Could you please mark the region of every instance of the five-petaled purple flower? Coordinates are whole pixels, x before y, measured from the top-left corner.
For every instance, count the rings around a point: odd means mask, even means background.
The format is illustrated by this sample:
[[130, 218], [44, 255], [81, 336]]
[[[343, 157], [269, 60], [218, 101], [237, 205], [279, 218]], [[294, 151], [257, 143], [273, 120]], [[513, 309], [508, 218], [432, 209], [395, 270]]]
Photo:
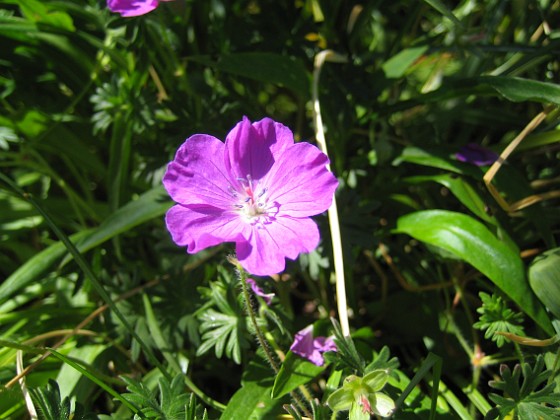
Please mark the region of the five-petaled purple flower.
[[113, 12], [120, 13], [124, 17], [132, 17], [142, 15], [150, 12], [158, 7], [160, 1], [174, 1], [172, 0], [107, 0], [107, 5], [109, 9]]
[[324, 363], [323, 352], [336, 351], [337, 347], [332, 338], [328, 337], [313, 337], [313, 325], [309, 325], [309, 326], [298, 332], [295, 337], [290, 349], [294, 353], [308, 360], [318, 366], [322, 366]]
[[225, 242], [235, 242], [238, 261], [245, 270], [256, 275], [269, 275], [281, 272], [285, 267], [285, 258], [294, 259], [302, 252], [309, 252], [316, 248], [320, 239], [318, 227], [309, 217], [324, 212], [330, 206], [338, 181], [327, 169], [328, 158], [315, 146], [305, 142], [294, 143], [293, 134], [287, 127], [268, 118], [252, 123], [245, 117], [227, 135], [225, 144], [213, 136], [202, 134], [193, 135], [181, 145], [163, 178], [163, 184], [176, 204], [166, 214], [166, 223], [174, 241], [181, 246], [186, 246], [189, 254]]
[[477, 144], [473, 143], [469, 143], [461, 148], [456, 154], [457, 160], [468, 163], [478, 166], [485, 166], [490, 165], [496, 161], [499, 157], [496, 153]]
[[245, 283], [249, 284], [254, 294], [259, 296], [262, 297], [266, 304], [270, 306], [272, 299], [275, 295], [274, 293], [266, 293], [256, 284], [255, 280], [251, 278], [247, 278]]

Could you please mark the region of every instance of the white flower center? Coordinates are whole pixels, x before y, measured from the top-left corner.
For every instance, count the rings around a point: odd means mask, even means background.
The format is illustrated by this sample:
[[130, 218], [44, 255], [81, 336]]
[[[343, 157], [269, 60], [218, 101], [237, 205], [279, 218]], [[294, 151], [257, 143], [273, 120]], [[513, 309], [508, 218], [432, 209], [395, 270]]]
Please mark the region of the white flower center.
[[232, 185], [229, 189], [234, 199], [234, 208], [242, 217], [246, 221], [252, 224], [270, 222], [270, 218], [276, 214], [278, 206], [274, 203], [269, 203], [267, 194], [268, 188], [258, 188], [257, 184], [249, 174], [244, 178], [238, 178], [239, 183], [235, 189]]

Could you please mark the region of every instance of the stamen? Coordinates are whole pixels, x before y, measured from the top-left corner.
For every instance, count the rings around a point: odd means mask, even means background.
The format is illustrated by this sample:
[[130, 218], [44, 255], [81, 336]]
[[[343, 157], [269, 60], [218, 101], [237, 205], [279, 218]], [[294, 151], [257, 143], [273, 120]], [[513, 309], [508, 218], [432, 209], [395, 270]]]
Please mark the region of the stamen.
[[234, 186], [229, 185], [228, 190], [233, 197], [237, 197], [238, 195], [237, 191], [232, 187]]

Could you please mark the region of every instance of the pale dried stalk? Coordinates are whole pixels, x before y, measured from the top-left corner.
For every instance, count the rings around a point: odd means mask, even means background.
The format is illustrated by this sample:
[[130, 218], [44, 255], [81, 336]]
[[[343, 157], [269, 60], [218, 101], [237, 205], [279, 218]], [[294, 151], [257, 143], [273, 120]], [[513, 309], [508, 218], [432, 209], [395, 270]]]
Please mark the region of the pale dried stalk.
[[[19, 380], [20, 387], [23, 395], [30, 419], [33, 420], [39, 419], [38, 418], [37, 412], [26, 385], [24, 375]], [[23, 363], [23, 351], [18, 350], [16, 354], [16, 369], [18, 374], [24, 370]]]
[[[328, 209], [328, 216], [333, 248], [334, 263], [336, 282], [336, 296], [339, 319], [344, 336], [349, 336], [350, 332], [348, 316], [348, 311], [345, 284], [343, 256], [339, 220], [336, 200], [333, 196], [332, 206]], [[312, 91], [313, 111], [316, 139], [321, 150], [328, 156], [327, 147], [321, 113], [318, 88], [320, 75], [323, 64], [327, 61], [342, 63], [347, 61], [347, 58], [330, 50], [324, 50], [315, 56]], [[330, 171], [330, 165], [327, 165], [328, 170]]]

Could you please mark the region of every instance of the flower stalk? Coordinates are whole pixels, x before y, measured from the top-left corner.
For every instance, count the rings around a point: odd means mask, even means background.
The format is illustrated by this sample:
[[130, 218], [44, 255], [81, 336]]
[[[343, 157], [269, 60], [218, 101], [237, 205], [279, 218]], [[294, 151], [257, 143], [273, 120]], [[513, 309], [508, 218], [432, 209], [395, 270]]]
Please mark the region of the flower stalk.
[[[333, 248], [333, 252], [336, 283], [336, 294], [337, 306], [341, 328], [344, 336], [349, 336], [350, 332], [348, 316], [348, 311], [345, 284], [344, 266], [339, 219], [336, 200], [334, 196], [332, 203], [328, 210], [328, 216]], [[312, 92], [313, 109], [314, 123], [317, 143], [324, 154], [328, 156], [326, 140], [322, 121], [318, 90], [320, 75], [323, 64], [327, 61], [342, 63], [347, 62], [347, 58], [330, 50], [325, 50], [316, 55], [314, 65]], [[327, 169], [331, 171], [330, 164], [327, 164]]]
[[240, 281], [246, 306], [246, 310], [248, 314], [255, 332], [255, 334], [260, 346], [263, 350], [266, 358], [272, 368], [276, 374], [279, 372], [279, 366], [275, 356], [271, 350], [257, 322], [255, 311], [254, 307], [253, 307], [249, 290], [249, 286], [247, 283], [247, 276], [245, 271], [237, 263], [237, 270], [239, 274], [239, 281]]

